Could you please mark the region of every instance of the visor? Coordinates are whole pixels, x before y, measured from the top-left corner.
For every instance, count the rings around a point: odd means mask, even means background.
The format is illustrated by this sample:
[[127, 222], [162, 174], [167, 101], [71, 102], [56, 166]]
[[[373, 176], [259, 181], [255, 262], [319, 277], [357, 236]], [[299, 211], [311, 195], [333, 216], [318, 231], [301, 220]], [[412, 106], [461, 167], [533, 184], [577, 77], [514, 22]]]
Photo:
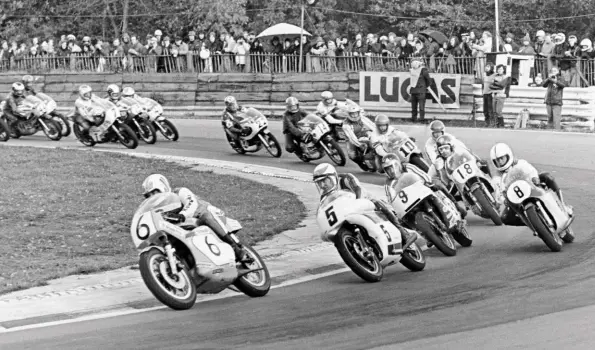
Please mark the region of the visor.
[[350, 119], [353, 120], [359, 120], [360, 115], [359, 112], [351, 112], [348, 114]]
[[324, 99], [324, 103], [327, 105], [331, 105], [333, 101], [333, 99]]
[[384, 125], [377, 125], [378, 130], [382, 133], [384, 133], [388, 130], [388, 126], [390, 125], [386, 124]]
[[499, 157], [494, 160], [494, 164], [498, 167], [503, 167], [510, 159], [509, 155], [506, 155]]
[[392, 164], [385, 167], [384, 168], [386, 174], [389, 178], [393, 179], [397, 179], [401, 173], [394, 164]]
[[337, 188], [337, 184], [336, 180], [334, 176], [325, 176], [327, 177], [320, 178], [315, 180], [314, 182], [320, 195], [325, 195], [330, 192]]
[[448, 145], [445, 145], [438, 147], [438, 152], [443, 156], [447, 156], [451, 154], [451, 147]]
[[442, 131], [435, 131], [437, 132], [432, 132], [432, 135], [434, 139], [440, 138], [439, 137], [444, 135], [444, 132]]
[[293, 106], [289, 106], [287, 107], [288, 111], [293, 112], [297, 112], [299, 109], [300, 108], [296, 105], [291, 105]]

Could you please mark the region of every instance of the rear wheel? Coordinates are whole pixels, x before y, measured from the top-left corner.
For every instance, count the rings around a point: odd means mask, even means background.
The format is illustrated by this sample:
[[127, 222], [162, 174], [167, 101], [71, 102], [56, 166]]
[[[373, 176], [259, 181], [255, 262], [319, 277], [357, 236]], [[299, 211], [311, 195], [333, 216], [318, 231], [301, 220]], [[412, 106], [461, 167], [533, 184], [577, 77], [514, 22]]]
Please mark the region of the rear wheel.
[[499, 214], [494, 207], [494, 205], [488, 198], [481, 187], [477, 187], [472, 193], [484, 213], [488, 215], [488, 216], [492, 221], [495, 225], [500, 226], [502, 225], [502, 221]]
[[335, 245], [339, 253], [343, 260], [356, 275], [368, 282], [377, 282], [381, 280], [383, 276], [383, 269], [378, 258], [370, 246], [361, 247], [359, 240], [354, 233], [346, 229], [341, 229], [335, 237]]
[[155, 144], [157, 139], [157, 136], [156, 131], [152, 124], [148, 121], [144, 120], [137, 120], [139, 126], [138, 135], [145, 143], [150, 144]]
[[47, 128], [47, 129], [41, 125], [42, 130], [47, 137], [52, 141], [56, 141], [60, 140], [62, 136], [61, 131], [61, 126], [59, 125], [54, 121], [50, 119], [44, 119], [43, 121], [39, 120], [40, 124], [44, 123]]
[[553, 234], [547, 227], [543, 222], [534, 205], [531, 205], [526, 211], [528, 219], [533, 227], [537, 232], [539, 236], [552, 252], [557, 252], [561, 251], [563, 245], [563, 241], [557, 234]]
[[246, 295], [252, 297], [260, 297], [264, 296], [269, 292], [271, 285], [271, 280], [268, 268], [258, 253], [251, 247], [244, 244], [243, 247], [244, 251], [248, 254], [253, 262], [249, 264], [245, 263], [245, 268], [252, 269], [257, 269], [262, 268], [262, 270], [249, 273], [239, 278], [234, 282], [234, 286]]
[[4, 120], [0, 119], [0, 141], [3, 142], [7, 141], [10, 137], [10, 129], [6, 122]]
[[415, 226], [420, 233], [428, 240], [435, 245], [437, 249], [447, 256], [456, 256], [456, 248], [453, 237], [446, 232], [442, 232], [437, 223], [435, 223], [434, 218], [425, 212], [418, 212], [415, 216]]
[[[128, 125], [124, 124], [121, 124], [117, 126], [117, 127], [120, 134], [117, 137], [120, 143], [125, 146], [125, 147], [130, 149], [134, 149], [138, 147], [138, 139], [135, 134], [134, 132]], [[115, 124], [114, 126], [111, 127], [115, 127]]]
[[424, 269], [426, 265], [426, 261], [424, 253], [416, 242], [413, 242], [408, 248], [403, 251], [402, 257], [400, 263], [404, 266], [410, 270], [415, 272], [420, 271]]
[[322, 140], [319, 142], [323, 142], [327, 145], [328, 151], [325, 149], [326, 150], [329, 157], [336, 165], [340, 166], [344, 166], [346, 163], [346, 158], [344, 153], [340, 146], [336, 141], [332, 139], [328, 139], [327, 141]]

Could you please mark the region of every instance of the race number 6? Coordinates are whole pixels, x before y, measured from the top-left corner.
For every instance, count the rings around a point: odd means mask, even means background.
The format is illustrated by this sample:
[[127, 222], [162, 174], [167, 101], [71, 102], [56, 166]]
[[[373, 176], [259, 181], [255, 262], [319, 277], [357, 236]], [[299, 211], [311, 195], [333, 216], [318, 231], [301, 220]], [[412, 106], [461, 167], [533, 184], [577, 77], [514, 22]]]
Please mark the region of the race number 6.
[[208, 242], [208, 237], [210, 236], [205, 236], [205, 243], [208, 247], [212, 254], [216, 256], [220, 256], [221, 252], [219, 248], [216, 244]]
[[337, 219], [335, 212], [334, 214], [334, 210], [333, 206], [331, 206], [326, 210], [325, 211], [326, 217], [329, 225], [332, 226], [336, 224], [338, 220]]

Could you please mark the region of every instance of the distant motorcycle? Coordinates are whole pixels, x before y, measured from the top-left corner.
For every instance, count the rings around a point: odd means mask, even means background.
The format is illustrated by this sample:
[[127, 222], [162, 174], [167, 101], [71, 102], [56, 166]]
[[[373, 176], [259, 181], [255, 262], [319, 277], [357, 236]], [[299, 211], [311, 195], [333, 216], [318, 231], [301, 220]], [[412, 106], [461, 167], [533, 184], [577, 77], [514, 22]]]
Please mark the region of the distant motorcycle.
[[242, 111], [238, 111], [238, 119], [243, 118], [240, 122], [241, 127], [249, 129], [250, 133], [241, 135], [239, 143], [238, 143], [226, 132], [227, 139], [231, 147], [238, 153], [242, 154], [247, 153], [253, 153], [259, 151], [263, 146], [272, 157], [279, 158], [282, 154], [282, 150], [281, 146], [275, 137], [268, 128], [268, 120], [260, 111], [250, 107]]
[[331, 137], [330, 133], [331, 131], [327, 123], [320, 117], [314, 114], [310, 114], [296, 124], [303, 133], [310, 135], [310, 139], [305, 143], [301, 141], [296, 145], [302, 149], [302, 156], [300, 159], [305, 162], [321, 159], [326, 153], [337, 166], [344, 166], [346, 163], [346, 158], [343, 151], [337, 142]]
[[137, 95], [133, 98], [140, 103], [143, 108], [144, 112], [148, 115], [149, 119], [153, 126], [155, 130], [159, 131], [166, 139], [173, 141], [177, 141], [179, 138], [179, 133], [177, 129], [173, 123], [165, 117], [163, 115], [164, 111], [162, 106], [154, 100], [149, 98], [141, 97]]
[[[17, 111], [22, 115], [27, 116], [24, 118], [20, 118], [16, 123], [14, 128], [11, 128], [10, 137], [15, 138], [32, 135], [41, 130], [50, 140], [57, 141], [61, 139], [61, 128], [59, 124], [57, 124], [47, 112], [46, 105], [44, 101], [37, 97], [32, 95], [26, 96]], [[0, 104], [0, 109], [3, 109], [5, 101]], [[4, 121], [7, 123], [7, 118], [3, 116]]]
[[57, 105], [54, 99], [47, 95], [38, 91], [35, 96], [44, 101], [46, 109], [46, 114], [61, 127], [61, 131], [62, 137], [68, 137], [71, 133], [71, 127], [66, 117], [60, 113], [56, 112]]
[[121, 114], [124, 118], [125, 123], [132, 128], [135, 132], [138, 138], [143, 140], [146, 144], [154, 144], [157, 140], [157, 136], [156, 131], [147, 115], [143, 113], [143, 109], [140, 103], [131, 97], [123, 97], [115, 104], [119, 109]]

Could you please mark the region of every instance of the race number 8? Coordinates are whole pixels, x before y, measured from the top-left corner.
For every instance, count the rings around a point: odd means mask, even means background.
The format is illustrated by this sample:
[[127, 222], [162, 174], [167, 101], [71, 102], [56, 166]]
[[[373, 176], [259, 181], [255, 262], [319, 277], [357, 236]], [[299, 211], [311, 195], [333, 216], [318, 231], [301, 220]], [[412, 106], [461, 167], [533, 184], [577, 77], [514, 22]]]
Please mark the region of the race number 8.
[[524, 193], [522, 191], [519, 187], [520, 186], [515, 186], [513, 189], [514, 193], [516, 194], [518, 198], [522, 198], [524, 197]]
[[401, 200], [401, 203], [406, 204], [408, 202], [408, 198], [407, 194], [403, 191], [400, 191], [398, 195], [398, 196]]
[[333, 210], [334, 210], [333, 206], [331, 206], [326, 210], [325, 211], [326, 217], [329, 225], [332, 226], [336, 224], [338, 220], [337, 219], [336, 215]]

